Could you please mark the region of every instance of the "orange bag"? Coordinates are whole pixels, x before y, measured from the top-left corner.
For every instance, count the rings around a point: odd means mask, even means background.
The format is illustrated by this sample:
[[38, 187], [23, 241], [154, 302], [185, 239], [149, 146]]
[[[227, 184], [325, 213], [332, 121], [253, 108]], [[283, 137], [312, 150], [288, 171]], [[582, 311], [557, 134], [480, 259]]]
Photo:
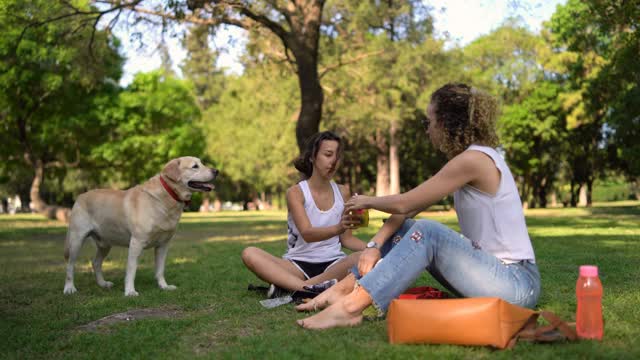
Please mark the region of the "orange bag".
[[[388, 308], [387, 319], [389, 341], [393, 344], [414, 344], [418, 343], [492, 346], [501, 349], [514, 346], [517, 339], [525, 339], [537, 341], [575, 340], [577, 336], [574, 330], [552, 313], [542, 311], [538, 312], [511, 304], [499, 298], [464, 298], [466, 299], [422, 300], [393, 300]], [[537, 327], [537, 320], [540, 315], [549, 322], [549, 326]]]

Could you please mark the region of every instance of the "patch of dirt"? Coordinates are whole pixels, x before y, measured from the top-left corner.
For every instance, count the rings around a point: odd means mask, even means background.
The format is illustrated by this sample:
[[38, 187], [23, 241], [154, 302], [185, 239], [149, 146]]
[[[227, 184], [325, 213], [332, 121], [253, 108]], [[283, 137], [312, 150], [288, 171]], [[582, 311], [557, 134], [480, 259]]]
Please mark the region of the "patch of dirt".
[[224, 349], [224, 346], [235, 341], [239, 338], [254, 336], [260, 333], [261, 331], [251, 324], [247, 324], [243, 327], [238, 328], [230, 327], [228, 320], [216, 321], [215, 331], [210, 332], [206, 332], [198, 334], [198, 338], [195, 345], [193, 347], [193, 352], [198, 356], [210, 354], [217, 349]]
[[107, 327], [115, 324], [151, 318], [156, 319], [175, 319], [184, 317], [184, 312], [178, 309], [156, 308], [150, 308], [146, 309], [135, 309], [120, 313], [109, 315], [100, 319], [87, 324], [78, 326], [75, 330], [93, 332], [102, 330]]

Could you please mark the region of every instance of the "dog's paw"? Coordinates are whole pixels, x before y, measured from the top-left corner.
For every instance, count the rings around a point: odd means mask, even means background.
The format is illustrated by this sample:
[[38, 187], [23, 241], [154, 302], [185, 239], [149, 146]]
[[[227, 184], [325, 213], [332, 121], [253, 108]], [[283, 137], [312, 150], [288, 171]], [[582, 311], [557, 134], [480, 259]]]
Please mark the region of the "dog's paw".
[[65, 285], [63, 292], [63, 293], [68, 295], [69, 294], [73, 294], [77, 292], [77, 290], [74, 285]]
[[139, 295], [139, 293], [137, 291], [133, 290], [128, 290], [130, 291], [125, 291], [125, 296], [130, 297], [140, 296]]
[[168, 290], [170, 291], [175, 290], [178, 288], [174, 285], [167, 285], [163, 287], [160, 288], [163, 290]]
[[99, 286], [106, 289], [109, 289], [113, 287], [114, 283], [109, 281], [105, 281], [101, 283], [98, 283]]

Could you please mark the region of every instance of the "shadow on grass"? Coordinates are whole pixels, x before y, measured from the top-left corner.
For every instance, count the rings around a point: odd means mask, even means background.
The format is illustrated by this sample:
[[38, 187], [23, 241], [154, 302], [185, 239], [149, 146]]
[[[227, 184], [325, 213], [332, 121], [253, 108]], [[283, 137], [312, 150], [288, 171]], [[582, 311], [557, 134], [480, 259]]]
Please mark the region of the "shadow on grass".
[[616, 216], [614, 215], [635, 216], [640, 216], [640, 206], [630, 204], [630, 205], [610, 207], [605, 206], [601, 206], [589, 208], [589, 211], [594, 215], [609, 215]]
[[[543, 281], [539, 307], [558, 313], [563, 319], [573, 321], [575, 312], [575, 285], [579, 264], [598, 264], [605, 290], [604, 302], [606, 333], [604, 342], [584, 342], [547, 346], [522, 343], [512, 351], [496, 352], [486, 348], [450, 346], [392, 346], [387, 343], [385, 322], [368, 322], [357, 328], [311, 332], [295, 327], [295, 320], [304, 317], [289, 306], [266, 310], [259, 305], [260, 296], [246, 290], [249, 283], [260, 284], [259, 280], [245, 268], [240, 258], [241, 250], [250, 245], [258, 246], [279, 257], [286, 249], [286, 213], [218, 214], [214, 216], [185, 214], [171, 245], [167, 261], [166, 276], [169, 283], [178, 286], [178, 290], [169, 292], [158, 289], [154, 276], [153, 250], [144, 250], [135, 281], [140, 298], [123, 297], [127, 248], [114, 247], [105, 264], [105, 277], [115, 283], [113, 290], [105, 290], [96, 285], [90, 262], [96, 247], [85, 244], [77, 264], [76, 284], [80, 293], [63, 297], [64, 269], [62, 250], [66, 228], [63, 224], [46, 225], [46, 220], [19, 218], [20, 226], [5, 220], [0, 231], [0, 257], [3, 269], [0, 273], [0, 335], [4, 340], [0, 346], [0, 352], [10, 358], [104, 358], [122, 356], [138, 358], [191, 358], [194, 354], [217, 358], [469, 358], [637, 358], [640, 350], [639, 307], [640, 292], [636, 285], [640, 275], [640, 227], [634, 219], [638, 213], [638, 206], [624, 207], [595, 207], [585, 215], [574, 216], [559, 210], [550, 210], [551, 215], [527, 217]], [[167, 306], [183, 311], [185, 318], [170, 320], [147, 320], [114, 326], [108, 334], [76, 333], [73, 329], [109, 315], [139, 308], [155, 308]], [[356, 231], [356, 235], [365, 241], [374, 234], [381, 222], [377, 217], [374, 226]], [[457, 229], [455, 216], [438, 216], [437, 220]], [[428, 276], [422, 275], [417, 283], [443, 288]], [[431, 218], [428, 212], [422, 218]]]

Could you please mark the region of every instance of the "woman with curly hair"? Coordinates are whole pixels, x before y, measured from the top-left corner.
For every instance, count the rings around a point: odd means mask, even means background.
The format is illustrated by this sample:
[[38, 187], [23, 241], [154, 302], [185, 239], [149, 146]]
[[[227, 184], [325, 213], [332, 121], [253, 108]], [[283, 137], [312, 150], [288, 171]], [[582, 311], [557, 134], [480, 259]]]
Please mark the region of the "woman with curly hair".
[[[354, 196], [345, 204], [345, 210], [375, 209], [392, 214], [362, 253], [355, 272], [309, 303], [298, 306], [298, 310], [315, 310], [326, 307], [322, 312], [297, 322], [302, 327], [316, 329], [355, 325], [361, 322], [363, 310], [372, 304], [381, 313], [385, 312], [391, 301], [408, 288], [425, 269], [447, 289], [459, 297], [499, 297], [511, 303], [531, 308], [536, 305], [540, 292], [540, 278], [524, 217], [520, 197], [513, 177], [503, 158], [495, 149], [498, 143], [495, 127], [497, 112], [497, 101], [488, 94], [463, 84], [447, 84], [433, 93], [423, 125], [430, 141], [450, 159], [439, 172], [417, 187], [405, 193], [381, 197]], [[429, 220], [412, 220], [415, 215], [452, 193], [461, 233], [456, 232], [437, 222]]]

